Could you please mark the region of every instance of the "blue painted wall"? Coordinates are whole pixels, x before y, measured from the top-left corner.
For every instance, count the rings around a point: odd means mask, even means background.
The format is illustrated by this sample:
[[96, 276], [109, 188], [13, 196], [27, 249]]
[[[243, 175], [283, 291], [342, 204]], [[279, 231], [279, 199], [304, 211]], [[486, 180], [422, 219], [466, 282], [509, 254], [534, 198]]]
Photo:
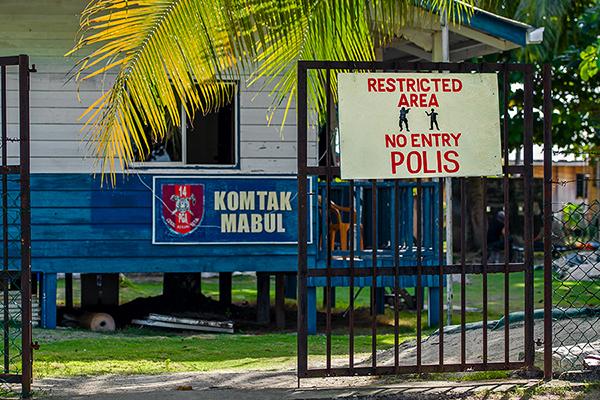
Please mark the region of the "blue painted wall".
[[[117, 182], [114, 188], [105, 182], [102, 188], [99, 176], [95, 178], [87, 174], [34, 174], [31, 179], [32, 229], [32, 270], [46, 272], [105, 272], [177, 272], [200, 271], [297, 271], [297, 248], [296, 244], [176, 245], [152, 245], [152, 175], [139, 175], [117, 176]], [[18, 226], [12, 226], [11, 236], [18, 230]], [[9, 217], [18, 215], [16, 207]], [[15, 189], [18, 182], [11, 183]]]
[[[84, 174], [34, 174], [31, 179], [32, 229], [32, 271], [51, 272], [105, 273], [118, 272], [181, 272], [248, 271], [295, 272], [297, 268], [297, 244], [190, 244], [152, 244], [152, 227], [153, 175], [119, 175], [114, 188], [105, 182], [103, 187], [99, 178]], [[430, 252], [435, 255], [437, 203], [433, 201], [437, 189], [432, 182], [424, 185], [425, 202], [423, 228], [426, 261]], [[412, 250], [413, 183], [402, 183], [403, 212], [400, 243]], [[315, 216], [324, 216], [323, 212], [319, 213], [315, 194], [319, 192], [315, 183], [315, 188], [310, 190], [310, 201], [313, 211], [314, 236], [313, 245], [309, 246], [309, 265], [319, 268], [324, 266], [323, 249], [317, 251], [319, 232], [323, 227]], [[9, 214], [10, 219], [18, 217], [17, 202]], [[385, 195], [388, 183], [382, 183], [381, 198], [387, 202]], [[9, 236], [17, 236], [18, 226], [11, 225]], [[15, 242], [11, 256], [18, 256], [18, 247]], [[10, 182], [10, 189], [16, 190], [19, 182]], [[366, 234], [369, 230], [369, 220], [363, 222]], [[288, 179], [286, 190], [294, 190]], [[384, 215], [385, 219], [393, 219], [393, 215]], [[358, 215], [362, 213], [357, 199]], [[296, 218], [295, 210], [289, 217]]]

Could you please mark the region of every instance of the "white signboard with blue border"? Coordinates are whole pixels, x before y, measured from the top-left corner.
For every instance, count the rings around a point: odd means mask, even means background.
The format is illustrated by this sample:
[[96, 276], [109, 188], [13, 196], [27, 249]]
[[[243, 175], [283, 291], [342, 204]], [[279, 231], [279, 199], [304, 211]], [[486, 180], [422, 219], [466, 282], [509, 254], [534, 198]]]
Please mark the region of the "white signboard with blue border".
[[296, 244], [298, 235], [297, 200], [297, 177], [291, 176], [153, 176], [153, 244]]

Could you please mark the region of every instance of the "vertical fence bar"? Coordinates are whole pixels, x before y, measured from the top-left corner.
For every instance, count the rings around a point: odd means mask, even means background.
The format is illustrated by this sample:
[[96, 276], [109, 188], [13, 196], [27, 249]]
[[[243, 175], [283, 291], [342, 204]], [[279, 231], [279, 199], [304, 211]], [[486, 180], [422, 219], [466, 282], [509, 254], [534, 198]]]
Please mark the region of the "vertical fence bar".
[[533, 157], [533, 144], [532, 140], [533, 130], [533, 70], [532, 65], [526, 65], [524, 88], [524, 124], [523, 128], [524, 138], [524, 220], [524, 227], [525, 293], [525, 361], [527, 367], [533, 367], [534, 359], [534, 346], [533, 331], [534, 327], [533, 312], [534, 295], [533, 266], [533, 226], [532, 203], [532, 185], [533, 173], [532, 169]]
[[543, 226], [544, 232], [544, 378], [548, 380], [552, 378], [552, 317], [551, 319], [552, 305], [552, 207], [552, 99], [551, 95], [552, 73], [550, 64], [545, 64], [543, 68], [543, 86], [544, 140], [544, 222]]
[[394, 256], [394, 365], [396, 372], [398, 371], [399, 361], [399, 265], [400, 261], [399, 248], [399, 239], [400, 233], [399, 231], [400, 215], [399, 182], [396, 178], [394, 181], [394, 201], [393, 206], [395, 211], [394, 214], [394, 244], [393, 242], [394, 250], [393, 254]]
[[421, 178], [418, 178], [416, 187], [417, 191], [416, 201], [417, 205], [416, 215], [417, 219], [416, 234], [416, 257], [417, 273], [416, 282], [417, 312], [416, 318], [417, 318], [416, 326], [417, 332], [417, 349], [416, 353], [417, 371], [420, 373], [422, 357], [422, 320], [423, 298], [422, 273], [422, 199], [423, 195], [422, 190], [422, 182]]
[[20, 141], [20, 166], [21, 216], [20, 220], [21, 226], [21, 292], [22, 346], [22, 390], [24, 398], [29, 396], [31, 390], [32, 372], [32, 346], [31, 307], [31, 250], [30, 207], [30, 153], [29, 140], [30, 136], [29, 127], [29, 56], [19, 55], [19, 119]]
[[482, 360], [485, 367], [487, 365], [488, 357], [488, 333], [487, 329], [488, 315], [488, 277], [487, 272], [488, 260], [487, 237], [487, 178], [483, 177], [482, 182], [483, 189], [482, 200], [483, 205], [482, 210], [482, 231], [481, 235], [482, 241], [482, 284], [483, 288], [482, 292], [483, 310], [483, 326], [482, 349]]
[[[329, 374], [331, 370], [331, 280], [331, 266], [332, 248], [335, 244], [335, 237], [331, 237], [331, 175], [331, 139], [330, 135], [331, 129], [330, 121], [331, 117], [331, 74], [329, 69], [326, 69], [326, 87], [325, 89], [327, 98], [326, 105], [326, 161], [327, 170], [326, 179], [326, 241], [327, 245], [326, 270], [326, 361], [326, 368]], [[340, 232], [340, 242], [342, 236]]]
[[[2, 209], [3, 222], [2, 226], [3, 236], [3, 270], [6, 272], [9, 268], [9, 259], [8, 216], [8, 176], [5, 170], [2, 174]], [[8, 373], [10, 368], [9, 323], [9, 280], [7, 276], [3, 280], [3, 334], [4, 356], [4, 373]], [[1, 110], [2, 126], [2, 166], [4, 169], [7, 165], [7, 109], [6, 66], [2, 65], [0, 73], [1, 75], [1, 102], [0, 106]]]
[[[510, 235], [510, 210], [509, 187], [510, 184], [508, 171], [509, 163], [509, 128], [508, 124], [509, 118], [508, 110], [509, 88], [509, 71], [507, 63], [503, 64], [503, 161], [504, 165], [503, 182], [503, 197], [504, 225], [503, 262], [504, 260], [504, 317], [505, 321], [509, 321], [510, 289], [509, 283], [510, 277], [509, 270], [510, 256], [511, 252], [509, 239]], [[505, 368], [508, 368], [510, 353], [510, 343], [509, 339], [510, 329], [510, 324], [504, 323], [504, 356]]]
[[298, 229], [298, 273], [297, 330], [298, 334], [297, 353], [298, 358], [297, 363], [298, 377], [305, 376], [308, 368], [307, 329], [307, 292], [307, 226], [302, 221], [306, 221], [307, 211], [307, 176], [306, 172], [307, 152], [307, 87], [306, 83], [307, 75], [307, 70], [302, 62], [298, 62], [297, 70], [298, 78], [298, 96], [297, 113], [298, 117], [297, 126], [297, 149], [298, 159], [297, 163], [298, 175], [298, 221], [300, 221]]
[[461, 367], [464, 371], [466, 360], [466, 282], [466, 270], [465, 272], [466, 262], [466, 195], [465, 178], [461, 176], [460, 181], [460, 226], [461, 230], [460, 235], [460, 243], [461, 281], [461, 302], [460, 311], [461, 315], [460, 322], [461, 327], [460, 332], [461, 336], [460, 340], [461, 344], [461, 348], [460, 361]]
[[349, 186], [350, 194], [350, 211], [349, 246], [350, 251], [349, 256], [350, 281], [349, 286], [349, 364], [350, 372], [352, 373], [354, 366], [354, 285], [355, 283], [354, 278], [355, 238], [355, 195], [354, 180], [350, 180]]
[[373, 179], [371, 182], [371, 191], [372, 189], [371, 197], [372, 203], [371, 207], [372, 215], [372, 274], [371, 297], [371, 319], [372, 341], [372, 365], [374, 372], [377, 365], [376, 357], [377, 345], [377, 252], [378, 246], [377, 239], [378, 241], [377, 228], [377, 180]]

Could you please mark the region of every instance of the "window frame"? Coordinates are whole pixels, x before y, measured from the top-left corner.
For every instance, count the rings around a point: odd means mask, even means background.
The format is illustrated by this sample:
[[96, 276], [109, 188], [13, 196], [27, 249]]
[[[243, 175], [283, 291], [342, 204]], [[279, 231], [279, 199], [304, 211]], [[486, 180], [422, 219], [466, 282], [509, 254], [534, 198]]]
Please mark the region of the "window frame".
[[[575, 191], [575, 197], [578, 199], [587, 199], [589, 195], [589, 188], [588, 186], [589, 174], [583, 173], [576, 173], [576, 177], [575, 182], [576, 180]], [[581, 194], [580, 191], [580, 184], [581, 186]]]
[[222, 81], [234, 85], [234, 92], [231, 100], [235, 102], [233, 109], [233, 118], [234, 136], [233, 140], [234, 146], [234, 162], [231, 164], [186, 164], [187, 160], [187, 117], [183, 103], [180, 107], [181, 120], [180, 118], [182, 161], [156, 162], [158, 161], [137, 161], [132, 163], [131, 167], [139, 170], [162, 169], [177, 169], [186, 170], [209, 169], [240, 169], [240, 147], [241, 143], [240, 134], [240, 85], [239, 81]]

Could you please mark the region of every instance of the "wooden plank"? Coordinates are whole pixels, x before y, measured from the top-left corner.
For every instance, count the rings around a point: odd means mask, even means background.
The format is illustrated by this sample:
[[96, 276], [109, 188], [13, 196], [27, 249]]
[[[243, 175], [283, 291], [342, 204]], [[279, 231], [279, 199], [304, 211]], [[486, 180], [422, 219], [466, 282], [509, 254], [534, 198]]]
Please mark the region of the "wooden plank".
[[[32, 226], [32, 235], [33, 239], [36, 244], [32, 250], [34, 252], [38, 251], [37, 242], [40, 241], [49, 241], [74, 240], [82, 241], [91, 240], [106, 241], [117, 240], [122, 241], [124, 237], [130, 240], [143, 240], [150, 241], [152, 236], [151, 226], [149, 223], [141, 224], [129, 224], [131, 225], [119, 224], [89, 225], [66, 225], [62, 224], [40, 225], [34, 223]], [[12, 224], [9, 228], [9, 237], [14, 238], [20, 237], [19, 227]], [[2, 237], [0, 232], [0, 238]]]
[[[268, 126], [267, 117], [271, 118], [270, 113], [265, 109], [240, 109], [240, 123], [243, 125], [255, 125]], [[283, 120], [284, 110], [279, 109], [274, 112], [271, 121], [271, 125], [280, 126]], [[288, 112], [286, 120], [286, 124], [295, 125], [296, 123], [296, 112]]]
[[[245, 125], [241, 127], [241, 141], [276, 141], [278, 140], [296, 142], [297, 140], [297, 127], [292, 124], [286, 124], [282, 130], [280, 126], [270, 125], [272, 126]], [[314, 124], [309, 127], [308, 141], [316, 141], [316, 136], [317, 128]]]
[[[71, 67], [62, 72], [51, 72], [47, 73], [39, 71], [31, 75], [31, 90], [60, 91], [70, 91], [74, 93], [77, 90], [78, 84], [72, 80], [69, 80], [68, 73]], [[114, 78], [115, 74], [104, 74], [106, 75], [97, 76], [84, 81], [79, 84], [79, 90], [99, 92], [108, 87]], [[18, 91], [18, 74], [14, 71], [7, 74], [7, 90]]]
[[111, 241], [85, 240], [39, 241], [34, 242], [33, 257], [83, 257], [100, 258], [105, 257], [142, 258], [168, 256], [189, 258], [193, 257], [216, 256], [230, 257], [241, 256], [262, 256], [266, 254], [281, 255], [288, 255], [292, 256], [297, 254], [297, 249], [292, 245], [280, 245], [275, 248], [269, 245], [255, 245], [245, 246], [224, 244], [219, 246], [162, 246], [152, 245], [149, 239], [143, 240], [132, 240], [125, 238], [115, 238]]
[[[269, 108], [276, 105], [280, 108], [285, 108], [287, 101], [279, 104], [274, 102], [279, 99], [273, 94], [263, 91], [249, 91], [246, 87], [240, 91], [240, 103], [242, 107], [251, 108]], [[295, 110], [296, 106], [295, 100], [292, 100], [290, 104], [290, 110]]]
[[[69, 140], [53, 141], [47, 141], [35, 140], [30, 142], [30, 149], [32, 158], [73, 158], [80, 159], [93, 155], [92, 142], [80, 140], [68, 141]], [[295, 141], [241, 141], [239, 152], [242, 158], [295, 158], [297, 153], [297, 146]], [[20, 148], [20, 143], [16, 142], [10, 142], [6, 144], [9, 157], [15, 157], [19, 154]], [[317, 151], [317, 142], [309, 142], [309, 155], [314, 156]]]
[[39, 0], [24, 2], [21, 0], [3, 0], [0, 10], [4, 15], [8, 15], [21, 16], [29, 14], [58, 15], [76, 15], [81, 13], [85, 6], [85, 3], [77, 0]]
[[[38, 38], [43, 34], [45, 40], [71, 40], [73, 44], [77, 34], [75, 33], [65, 25], [64, 30], [48, 31], [41, 30], [40, 28], [28, 26], [27, 28], [24, 24], [17, 28], [10, 24], [9, 27], [0, 27], [0, 43], [11, 38], [11, 33], [14, 37], [18, 37], [21, 40], [30, 40]], [[14, 29], [12, 31], [6, 29]]]
[[[297, 154], [297, 146], [295, 142], [267, 141], [255, 141], [251, 142], [242, 142], [241, 145], [240, 153], [243, 158], [295, 158]], [[313, 151], [316, 152], [316, 144], [315, 142], [308, 144], [315, 148]]]
[[[37, 157], [31, 157], [31, 173], [78, 173], [91, 174], [100, 172], [99, 167], [95, 166], [93, 159], [71, 158], [59, 158]], [[9, 164], [14, 164], [19, 162], [19, 159], [15, 157], [7, 157]], [[117, 169], [117, 173], [121, 170]]]
[[[61, 124], [45, 124], [43, 125], [39, 124], [30, 126], [31, 142], [40, 141], [59, 141], [63, 140], [72, 141], [78, 141], [85, 138], [85, 132], [81, 132], [82, 124], [73, 124], [69, 125]], [[17, 137], [19, 128], [17, 124], [8, 125], [7, 134], [8, 137]]]
[[[78, 125], [81, 123], [79, 119], [84, 110], [80, 108], [39, 108], [34, 111], [36, 112], [31, 112], [30, 116], [32, 125], [39, 124], [56, 124], [71, 125], [73, 124]], [[7, 124], [17, 124], [19, 120], [19, 110], [16, 108], [7, 108]]]
[[[85, 109], [101, 96], [101, 91], [81, 91], [78, 96], [75, 90], [69, 85], [68, 90], [44, 90], [41, 88], [37, 88], [30, 91], [30, 109], [34, 110], [38, 108], [45, 108], [49, 107], [54, 108], [63, 107]], [[15, 90], [7, 92], [7, 105], [10, 107], [16, 107], [18, 104], [18, 91]]]
[[[25, 39], [17, 36], [12, 38], [0, 38], [0, 50], [2, 50], [4, 54], [17, 54], [21, 52], [27, 54], [49, 56], [56, 56], [63, 55], [71, 49], [76, 42], [76, 35], [75, 33], [71, 39], [46, 39], [42, 37], [35, 39]], [[78, 18], [72, 18], [76, 20]]]
[[[79, 96], [77, 96], [75, 88], [71, 88], [72, 84], [67, 84], [69, 90], [47, 90], [42, 87], [31, 91], [30, 104], [30, 109], [35, 110], [39, 108], [49, 109], [64, 108], [75, 108], [83, 112], [101, 96], [103, 92], [93, 90], [81, 91]], [[269, 101], [262, 102], [258, 101], [244, 101], [242, 100], [239, 105], [240, 109], [255, 110], [263, 110], [267, 115], [272, 109], [273, 104]], [[12, 90], [7, 92], [7, 100], [8, 108], [18, 109], [18, 90]], [[283, 112], [285, 109], [285, 105], [281, 105], [275, 109]], [[293, 111], [294, 107], [289, 109]], [[245, 95], [250, 97], [250, 94]], [[243, 93], [242, 98], [245, 97]]]
[[92, 207], [96, 208], [115, 207], [125, 208], [132, 207], [152, 208], [152, 196], [150, 191], [139, 191], [111, 190], [109, 189], [104, 191], [81, 191], [74, 195], [69, 192], [70, 196], [62, 192], [56, 191], [32, 191], [31, 202], [33, 208], [44, 207], [72, 207], [79, 208]]
[[[67, 82], [68, 78], [67, 74], [78, 60], [77, 56], [72, 58], [66, 58], [67, 62], [67, 66], [72, 65], [63, 71], [39, 72], [32, 74], [32, 90], [67, 90], [76, 87], [76, 83], [72, 81]], [[81, 88], [87, 90], [101, 90], [111, 83], [116, 75], [116, 71], [110, 73], [92, 78], [84, 82]], [[260, 93], [268, 95], [274, 87], [275, 83], [271, 83], [263, 87], [261, 82], [265, 82], [266, 78], [261, 78], [258, 84], [249, 86], [243, 78], [240, 82], [240, 93], [246, 92], [250, 96], [254, 93]], [[17, 83], [18, 77], [16, 72], [7, 74], [7, 88], [14, 91], [18, 88]], [[37, 56], [52, 59], [51, 55], [38, 54]], [[64, 56], [64, 53], [59, 56]]]
[[225, 328], [220, 328], [203, 326], [199, 326], [160, 321], [148, 320], [133, 319], [130, 323], [143, 326], [156, 327], [169, 328], [185, 330], [189, 330], [209, 332], [233, 333], [233, 329]]
[[[291, 174], [295, 174], [297, 170], [297, 159], [295, 158], [280, 159], [264, 158], [242, 158], [241, 161], [242, 170], [249, 173], [272, 173]], [[316, 153], [312, 154], [309, 154], [309, 165], [311, 163], [316, 165], [316, 159], [317, 161]]]
[[[123, 208], [116, 207], [112, 208], [74, 208], [70, 207], [58, 208], [51, 207], [49, 208], [33, 208], [31, 211], [31, 218], [36, 225], [49, 224], [71, 225], [82, 224], [98, 226], [107, 224], [111, 225], [120, 223], [124, 225], [150, 223], [152, 219], [152, 208], [133, 208], [129, 207]], [[8, 221], [18, 221], [20, 216], [20, 210], [12, 208], [8, 210]]]
[[[66, 35], [68, 32], [74, 44], [77, 36], [77, 32], [79, 24], [79, 16], [74, 14], [68, 15], [62, 15], [58, 14], [54, 15], [46, 15], [39, 12], [29, 14], [25, 13], [20, 13], [12, 18], [8, 24], [3, 24], [3, 31], [9, 34], [12, 32], [15, 38], [28, 38], [28, 36], [20, 36], [21, 33], [27, 34], [28, 32], [37, 33], [43, 36], [46, 32], [53, 33], [60, 32], [65, 34], [65, 39], [69, 39]], [[6, 42], [12, 37], [4, 35], [0, 48], [4, 47]], [[4, 12], [0, 11], [3, 17], [8, 17]], [[24, 4], [33, 2], [21, 2]]]
[[[230, 245], [226, 244], [215, 246], [164, 246], [152, 245], [149, 231], [147, 231], [148, 237], [141, 239], [131, 239], [126, 236], [116, 237], [109, 239], [93, 239], [79, 240], [75, 237], [57, 238], [50, 240], [37, 239], [32, 242], [32, 255], [34, 259], [41, 258], [55, 257], [66, 258], [70, 257], [79, 258], [95, 258], [114, 257], [125, 259], [159, 257], [167, 256], [189, 258], [211, 256], [235, 257], [244, 256], [262, 256], [266, 254], [295, 256], [298, 252], [294, 245], [279, 245], [275, 248], [271, 245]], [[11, 240], [10, 257], [15, 257], [19, 255], [20, 247], [17, 242]]]
[[[93, 154], [90, 146], [92, 142], [75, 140], [77, 141], [31, 141], [30, 144], [31, 158], [37, 158], [41, 157], [46, 158], [73, 158], [80, 159]], [[9, 157], [19, 155], [20, 147], [20, 143], [16, 142], [7, 142], [7, 150]]]
[[[282, 141], [296, 142], [296, 135], [297, 129], [295, 125], [291, 124], [287, 124], [282, 128], [278, 125], [241, 125], [240, 130], [240, 137], [241, 141]], [[33, 141], [40, 140], [64, 140], [77, 141], [86, 137], [86, 131], [81, 131], [84, 125], [81, 121], [76, 121], [71, 124], [59, 123], [52, 124], [48, 123], [44, 124], [31, 125], [31, 137]], [[18, 134], [18, 124], [12, 124], [8, 126], [8, 137], [16, 137]], [[309, 141], [315, 141], [317, 128], [315, 125], [309, 126]], [[53, 95], [68, 93], [70, 98], [70, 92], [48, 92], [42, 96], [50, 102]], [[43, 92], [37, 92], [38, 95]]]
[[216, 321], [199, 319], [178, 317], [172, 316], [153, 313], [150, 313], [147, 317], [148, 320], [167, 322], [189, 325], [208, 327], [222, 328], [227, 329], [233, 329], [234, 325], [233, 321]]
[[[63, 191], [100, 191], [108, 193], [115, 190], [126, 191], [142, 191], [147, 192], [152, 185], [152, 176], [143, 174], [137, 174], [133, 173], [127, 174], [119, 174], [115, 176], [116, 183], [114, 188], [110, 185], [101, 186], [101, 177], [88, 174], [65, 174], [50, 173], [46, 174], [32, 174], [31, 179], [31, 188], [32, 192], [39, 191], [54, 191], [58, 190]], [[19, 188], [19, 182], [11, 180], [9, 183], [9, 192]]]
[[496, 49], [496, 52], [501, 51], [507, 51], [518, 47], [519, 46], [506, 40], [500, 39], [496, 37], [489, 35], [477, 30], [468, 27], [463, 25], [451, 24], [449, 26], [450, 31], [457, 34], [474, 40], [479, 43], [483, 43]]
[[222, 256], [184, 257], [163, 256], [159, 257], [137, 258], [112, 257], [108, 258], [70, 257], [42, 258], [33, 258], [32, 263], [32, 270], [51, 273], [63, 272], [86, 273], [131, 273], [136, 272], [140, 273], [197, 272], [224, 272], [247, 271], [283, 271], [292, 272], [296, 270], [297, 255], [278, 255], [265, 252], [260, 256], [226, 257]]

